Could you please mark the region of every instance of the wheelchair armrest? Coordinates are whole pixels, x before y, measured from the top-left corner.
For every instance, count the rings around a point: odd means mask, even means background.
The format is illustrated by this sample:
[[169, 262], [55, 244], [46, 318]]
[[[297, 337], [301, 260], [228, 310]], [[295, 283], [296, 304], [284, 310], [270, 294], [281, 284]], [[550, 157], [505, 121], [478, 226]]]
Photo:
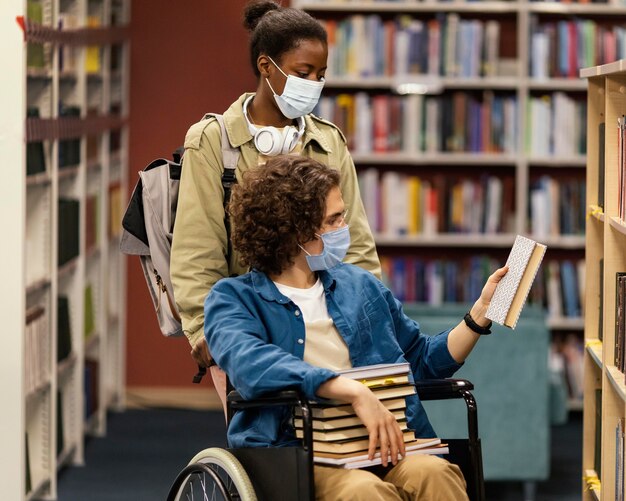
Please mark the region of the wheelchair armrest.
[[431, 380], [419, 380], [415, 382], [416, 390], [420, 400], [438, 400], [445, 399], [464, 398], [465, 392], [473, 390], [474, 386], [470, 381], [459, 379], [433, 379]]
[[247, 400], [242, 397], [236, 390], [233, 390], [228, 393], [227, 398], [228, 402], [234, 410], [239, 410], [263, 406], [286, 405], [302, 405], [306, 400], [304, 396], [300, 392], [293, 390], [284, 390], [279, 392], [266, 395], [255, 399]]
[[[312, 415], [309, 403], [304, 394], [295, 390], [285, 390], [275, 393], [270, 394], [254, 399], [246, 400], [235, 390], [231, 390], [227, 396], [227, 423], [230, 423], [232, 416], [232, 411], [261, 407], [287, 405], [300, 408], [302, 412], [303, 426], [303, 448], [310, 451], [313, 442], [312, 427]], [[312, 470], [312, 454], [310, 457], [310, 466]]]

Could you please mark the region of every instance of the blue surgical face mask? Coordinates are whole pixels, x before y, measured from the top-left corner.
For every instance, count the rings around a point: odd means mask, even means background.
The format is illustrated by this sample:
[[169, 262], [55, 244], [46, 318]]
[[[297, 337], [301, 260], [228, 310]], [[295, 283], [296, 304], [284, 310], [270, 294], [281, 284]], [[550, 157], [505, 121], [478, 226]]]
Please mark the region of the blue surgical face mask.
[[267, 57], [287, 79], [283, 91], [281, 95], [277, 95], [266, 77], [266, 80], [273, 94], [278, 107], [283, 115], [290, 119], [295, 119], [303, 116], [311, 112], [317, 104], [324, 85], [324, 80], [320, 81], [314, 81], [292, 75], [287, 75], [268, 55]]
[[350, 239], [349, 226], [346, 225], [338, 229], [318, 235], [321, 239], [323, 243], [323, 249], [321, 254], [316, 255], [312, 255], [301, 247], [306, 254], [306, 259], [311, 271], [327, 270], [337, 265], [342, 262], [346, 255], [350, 244]]

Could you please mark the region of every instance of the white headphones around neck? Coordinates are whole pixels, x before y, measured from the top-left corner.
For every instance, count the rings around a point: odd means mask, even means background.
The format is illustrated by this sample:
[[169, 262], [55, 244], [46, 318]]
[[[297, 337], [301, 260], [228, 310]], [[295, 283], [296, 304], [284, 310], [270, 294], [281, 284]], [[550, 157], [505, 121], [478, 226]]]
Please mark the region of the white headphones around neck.
[[254, 136], [254, 141], [256, 149], [262, 154], [266, 156], [273, 156], [290, 153], [295, 147], [303, 135], [305, 127], [305, 121], [303, 117], [298, 118], [298, 127], [290, 126], [279, 129], [275, 127], [269, 126], [258, 127], [251, 122], [247, 111], [249, 102], [253, 99], [252, 95], [243, 103], [243, 111], [248, 127], [250, 134]]

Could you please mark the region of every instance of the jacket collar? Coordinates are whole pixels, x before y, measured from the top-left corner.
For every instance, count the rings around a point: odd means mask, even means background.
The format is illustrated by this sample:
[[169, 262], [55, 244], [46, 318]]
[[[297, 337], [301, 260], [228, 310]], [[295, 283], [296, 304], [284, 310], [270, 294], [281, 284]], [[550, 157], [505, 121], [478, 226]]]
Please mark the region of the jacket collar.
[[[284, 304], [290, 302], [289, 298], [280, 293], [280, 292], [272, 280], [264, 273], [255, 269], [250, 272], [253, 286], [255, 292], [268, 301], [274, 301], [280, 304]], [[320, 279], [326, 292], [334, 290], [336, 285], [336, 278], [335, 280], [332, 271], [322, 271], [317, 272]]]
[[[253, 138], [248, 129], [246, 119], [243, 113], [243, 104], [246, 99], [255, 93], [245, 93], [227, 109], [224, 115], [225, 126], [231, 146], [237, 148], [252, 140]], [[328, 141], [324, 135], [310, 115], [305, 115], [305, 132], [303, 138], [304, 142], [302, 146], [306, 147], [309, 142], [314, 141], [328, 154], [332, 153], [332, 149]]]

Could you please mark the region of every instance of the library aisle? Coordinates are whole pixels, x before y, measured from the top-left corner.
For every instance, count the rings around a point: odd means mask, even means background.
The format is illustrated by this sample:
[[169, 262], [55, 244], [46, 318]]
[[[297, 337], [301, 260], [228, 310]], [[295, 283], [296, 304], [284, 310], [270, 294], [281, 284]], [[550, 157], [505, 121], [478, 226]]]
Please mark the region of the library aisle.
[[[108, 419], [109, 427], [107, 438], [90, 438], [85, 445], [85, 455], [89, 468], [71, 468], [61, 472], [58, 485], [59, 501], [70, 501], [86, 499], [93, 501], [128, 501], [165, 499], [167, 492], [177, 473], [198, 450], [210, 446], [225, 446], [225, 430], [223, 413], [216, 411], [206, 411], [157, 408], [140, 410], [130, 409], [123, 413], [112, 413]], [[538, 483], [536, 501], [572, 501], [580, 498], [580, 478], [582, 427], [582, 415], [578, 412], [572, 415], [567, 424], [552, 427], [552, 446], [551, 475], [548, 480]], [[486, 487], [487, 500], [492, 501], [524, 501], [522, 482], [487, 482]]]

